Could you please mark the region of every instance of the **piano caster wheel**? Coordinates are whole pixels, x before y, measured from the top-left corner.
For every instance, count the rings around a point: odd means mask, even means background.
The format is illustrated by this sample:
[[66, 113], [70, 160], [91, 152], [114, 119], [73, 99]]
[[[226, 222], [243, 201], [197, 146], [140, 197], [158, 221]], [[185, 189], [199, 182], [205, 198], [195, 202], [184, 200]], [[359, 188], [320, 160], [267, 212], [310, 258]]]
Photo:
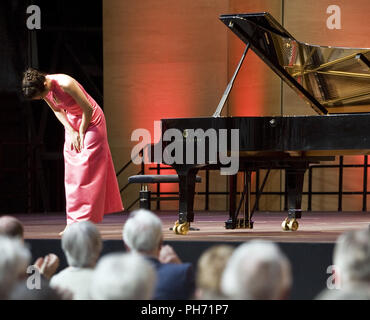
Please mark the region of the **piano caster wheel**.
[[282, 223], [282, 228], [284, 231], [288, 231], [289, 229], [288, 225], [289, 221], [289, 218], [286, 218]]
[[288, 224], [289, 230], [293, 231], [297, 231], [299, 226], [299, 224], [297, 220], [295, 219], [291, 219]]
[[289, 230], [293, 231], [297, 231], [299, 227], [299, 224], [296, 218], [295, 220], [294, 218], [290, 220], [291, 219], [287, 218], [282, 222], [282, 227], [284, 231], [288, 231]]
[[174, 233], [177, 234], [182, 235], [186, 235], [188, 232], [190, 228], [190, 226], [189, 222], [184, 223], [180, 224], [177, 223], [179, 222], [176, 222], [174, 227], [173, 228]]
[[177, 227], [179, 226], [179, 222], [178, 219], [175, 223], [175, 224], [172, 229], [175, 234], [178, 234]]

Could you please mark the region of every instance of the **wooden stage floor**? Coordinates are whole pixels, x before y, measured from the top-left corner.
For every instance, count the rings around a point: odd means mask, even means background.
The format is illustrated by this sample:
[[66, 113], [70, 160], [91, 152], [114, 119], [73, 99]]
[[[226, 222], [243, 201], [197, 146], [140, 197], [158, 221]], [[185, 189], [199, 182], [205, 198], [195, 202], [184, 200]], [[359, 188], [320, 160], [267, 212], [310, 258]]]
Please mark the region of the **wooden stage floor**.
[[[370, 212], [303, 212], [302, 219], [298, 220], [300, 225], [298, 231], [283, 231], [281, 227], [281, 223], [285, 218], [287, 214], [284, 212], [256, 212], [253, 218], [255, 228], [251, 230], [245, 229], [228, 230], [224, 228], [224, 223], [228, 216], [226, 212], [195, 212], [195, 222], [191, 225], [201, 230], [199, 231], [191, 231], [186, 235], [176, 235], [169, 229], [177, 219], [177, 214], [174, 212], [161, 211], [157, 213], [163, 223], [164, 239], [170, 241], [213, 241], [222, 242], [235, 241], [240, 242], [255, 238], [266, 239], [277, 242], [322, 242], [326, 243], [335, 242], [338, 236], [343, 232], [357, 229], [368, 228], [370, 224]], [[18, 214], [14, 215], [23, 222], [24, 226], [26, 239], [59, 239], [58, 233], [65, 228], [65, 215], [61, 214]], [[113, 239], [118, 240], [122, 239], [122, 227], [128, 216], [127, 211], [119, 214], [106, 215], [103, 222], [97, 225], [102, 235], [102, 239]]]

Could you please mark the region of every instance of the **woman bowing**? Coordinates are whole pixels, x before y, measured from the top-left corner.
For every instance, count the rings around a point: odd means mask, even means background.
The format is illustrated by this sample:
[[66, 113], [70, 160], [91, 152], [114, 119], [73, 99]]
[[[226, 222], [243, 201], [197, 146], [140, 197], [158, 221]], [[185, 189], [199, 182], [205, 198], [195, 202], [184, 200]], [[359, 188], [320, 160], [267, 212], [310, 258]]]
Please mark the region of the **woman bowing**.
[[66, 204], [67, 226], [72, 223], [80, 221], [90, 221], [96, 223], [101, 222], [105, 214], [122, 211], [123, 207], [108, 142], [105, 118], [102, 110], [96, 102], [74, 78], [64, 74], [46, 74], [34, 69], [30, 68], [25, 71], [22, 83], [22, 89], [24, 96], [28, 99], [41, 99], [45, 100], [65, 129], [64, 157], [65, 171], [65, 186]]

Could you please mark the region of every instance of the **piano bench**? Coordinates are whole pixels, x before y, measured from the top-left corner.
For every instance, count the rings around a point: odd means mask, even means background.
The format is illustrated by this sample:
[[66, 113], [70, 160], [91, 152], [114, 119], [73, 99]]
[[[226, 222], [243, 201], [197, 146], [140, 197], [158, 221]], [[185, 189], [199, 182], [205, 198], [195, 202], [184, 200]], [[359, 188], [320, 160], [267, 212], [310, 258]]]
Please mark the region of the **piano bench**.
[[[178, 175], [174, 174], [175, 175], [134, 175], [129, 177], [128, 180], [129, 184], [139, 183], [141, 184], [141, 188], [139, 196], [139, 200], [140, 204], [139, 207], [143, 209], [151, 210], [151, 200], [179, 200], [179, 197], [161, 197], [151, 198], [151, 191], [147, 189], [147, 184], [160, 183], [177, 183], [180, 181]], [[196, 175], [196, 181], [197, 183], [201, 182], [201, 177]]]

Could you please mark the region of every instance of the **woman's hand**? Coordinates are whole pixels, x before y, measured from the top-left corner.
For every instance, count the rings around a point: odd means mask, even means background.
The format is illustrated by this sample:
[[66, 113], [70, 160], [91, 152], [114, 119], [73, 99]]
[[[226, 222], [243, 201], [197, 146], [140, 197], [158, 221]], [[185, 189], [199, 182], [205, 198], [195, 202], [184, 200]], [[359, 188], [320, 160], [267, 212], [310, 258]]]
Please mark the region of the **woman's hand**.
[[44, 257], [39, 257], [36, 261], [34, 265], [39, 271], [42, 275], [43, 275], [49, 280], [56, 272], [59, 266], [60, 262], [59, 257], [54, 254], [50, 253], [52, 254], [49, 254]]
[[166, 245], [162, 246], [160, 251], [158, 260], [162, 263], [174, 263], [181, 264], [182, 262], [174, 250], [170, 245]]
[[80, 133], [74, 130], [70, 132], [71, 148], [71, 150], [75, 149], [77, 153], [78, 152], [81, 152], [82, 148], [81, 139]]

